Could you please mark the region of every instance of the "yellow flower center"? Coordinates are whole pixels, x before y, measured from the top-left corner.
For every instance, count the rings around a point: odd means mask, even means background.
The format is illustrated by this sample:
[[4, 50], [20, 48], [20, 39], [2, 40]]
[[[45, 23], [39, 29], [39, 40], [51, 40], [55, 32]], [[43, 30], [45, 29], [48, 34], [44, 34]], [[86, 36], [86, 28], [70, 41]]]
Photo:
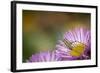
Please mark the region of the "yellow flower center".
[[71, 56], [78, 57], [82, 55], [84, 51], [85, 47], [85, 45], [83, 43], [77, 42], [71, 45], [73, 46], [73, 47], [70, 53]]

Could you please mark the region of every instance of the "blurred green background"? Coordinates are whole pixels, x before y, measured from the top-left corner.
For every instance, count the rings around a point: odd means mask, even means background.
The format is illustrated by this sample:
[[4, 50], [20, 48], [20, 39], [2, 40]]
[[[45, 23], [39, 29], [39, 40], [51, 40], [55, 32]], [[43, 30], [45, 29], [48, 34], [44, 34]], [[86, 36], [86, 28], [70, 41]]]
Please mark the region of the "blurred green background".
[[23, 62], [27, 62], [25, 61], [28, 60], [31, 55], [36, 53], [49, 50], [53, 50], [54, 49], [58, 39], [61, 39], [62, 35], [62, 34], [70, 29], [72, 29], [76, 27], [85, 27], [89, 29], [90, 29], [90, 23], [91, 25], [90, 21], [91, 15], [88, 13], [79, 13], [63, 12], [58, 12], [42, 11], [35, 11], [27, 10], [23, 10], [23, 20], [22, 18], [23, 22]]

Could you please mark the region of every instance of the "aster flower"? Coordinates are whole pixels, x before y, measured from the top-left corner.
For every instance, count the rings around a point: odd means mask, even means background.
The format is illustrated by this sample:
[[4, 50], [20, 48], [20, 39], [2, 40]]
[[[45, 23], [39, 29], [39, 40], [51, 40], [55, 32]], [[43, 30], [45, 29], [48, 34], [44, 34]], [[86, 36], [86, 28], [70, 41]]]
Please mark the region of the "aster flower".
[[52, 52], [48, 51], [46, 52], [42, 52], [35, 54], [32, 55], [27, 62], [45, 62], [56, 61], [60, 61], [60, 60], [59, 56], [56, 56], [55, 52]]
[[60, 55], [58, 56], [62, 57], [62, 60], [77, 60], [86, 59], [90, 59], [91, 55], [90, 57], [90, 52], [91, 48], [90, 50], [91, 46], [90, 48], [91, 44], [91, 40], [90, 42], [91, 38], [90, 34], [91, 36], [91, 34], [89, 30], [84, 28], [77, 28], [75, 29], [65, 33], [62, 40], [59, 40], [56, 46], [56, 55]]

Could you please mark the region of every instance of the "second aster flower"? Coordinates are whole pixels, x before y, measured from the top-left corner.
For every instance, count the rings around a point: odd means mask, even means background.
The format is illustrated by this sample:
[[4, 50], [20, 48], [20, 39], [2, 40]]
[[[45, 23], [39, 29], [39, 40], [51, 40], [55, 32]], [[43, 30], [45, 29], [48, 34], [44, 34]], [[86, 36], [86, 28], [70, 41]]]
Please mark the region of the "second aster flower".
[[42, 52], [35, 54], [32, 55], [27, 62], [47, 62], [56, 61], [60, 61], [60, 57], [55, 54], [55, 52], [45, 51], [47, 52]]

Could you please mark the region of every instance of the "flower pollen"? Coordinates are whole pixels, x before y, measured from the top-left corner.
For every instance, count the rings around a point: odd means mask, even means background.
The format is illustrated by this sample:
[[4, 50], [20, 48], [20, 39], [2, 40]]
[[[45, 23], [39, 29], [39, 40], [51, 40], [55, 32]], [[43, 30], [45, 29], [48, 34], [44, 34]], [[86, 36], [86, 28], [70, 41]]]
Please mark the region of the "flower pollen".
[[82, 56], [83, 52], [84, 54], [85, 45], [84, 44], [79, 42], [76, 42], [72, 44], [73, 47], [70, 53], [71, 56], [78, 57]]

